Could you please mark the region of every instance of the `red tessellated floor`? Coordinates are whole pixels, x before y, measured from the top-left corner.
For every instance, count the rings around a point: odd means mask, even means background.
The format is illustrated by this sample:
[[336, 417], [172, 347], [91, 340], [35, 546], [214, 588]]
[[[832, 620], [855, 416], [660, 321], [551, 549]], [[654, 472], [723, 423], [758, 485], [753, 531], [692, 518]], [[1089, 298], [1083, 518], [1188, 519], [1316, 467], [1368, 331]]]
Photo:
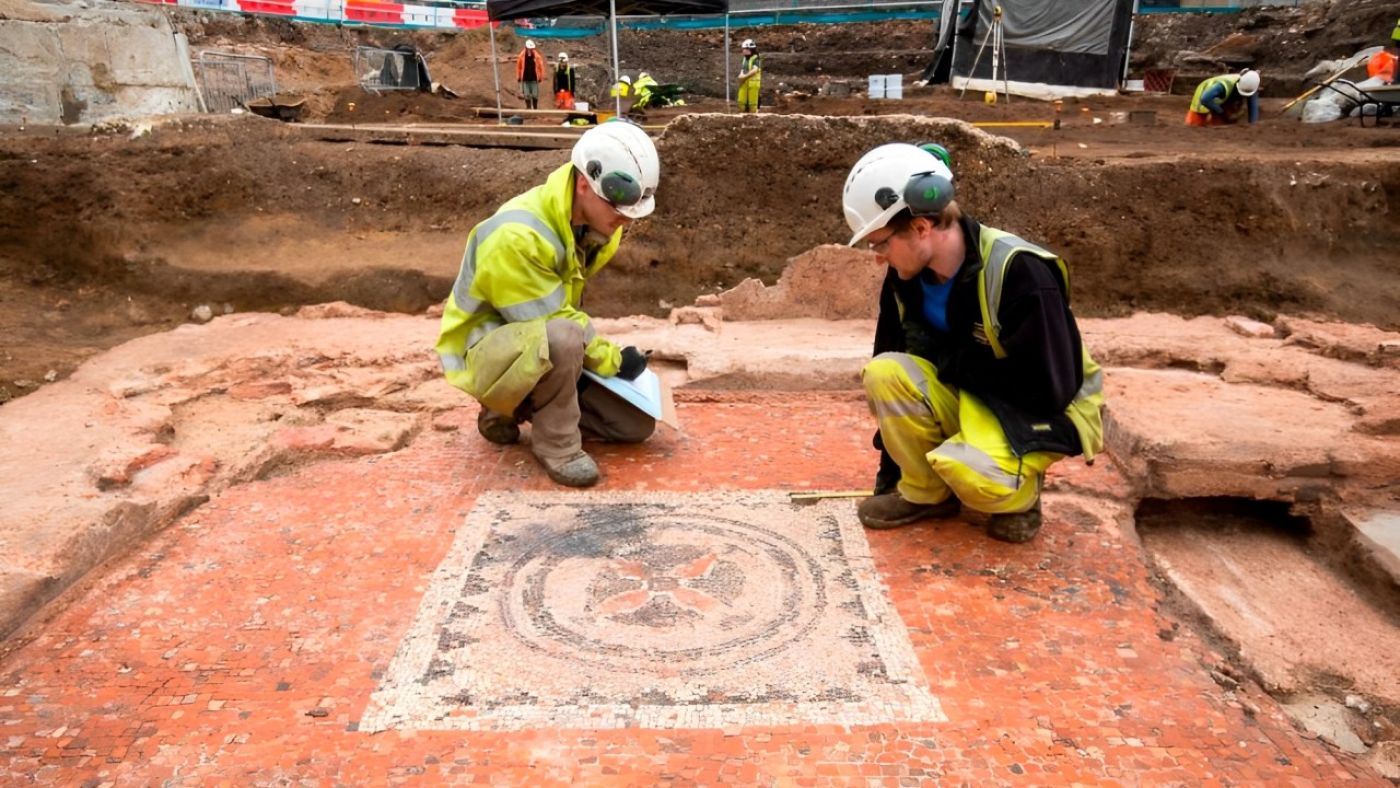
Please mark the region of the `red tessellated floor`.
[[[60, 785], [451, 782], [495, 784], [915, 784], [927, 783], [1281, 785], [1380, 780], [1291, 729], [1268, 698], [1254, 694], [1251, 715], [1210, 678], [1210, 648], [1155, 610], [1159, 600], [1136, 542], [1119, 528], [1131, 509], [1111, 463], [1064, 462], [1053, 471], [1042, 535], [1025, 546], [998, 544], [967, 523], [951, 522], [867, 535], [873, 559], [947, 722], [670, 729], [361, 732], [358, 725], [432, 579], [479, 494], [493, 490], [555, 490], [521, 446], [498, 448], [476, 436], [474, 407], [466, 407], [395, 455], [317, 464], [223, 493], [68, 597], [67, 606], [31, 630], [0, 667], [0, 782]], [[869, 413], [852, 395], [772, 394], [759, 398], [718, 395], [680, 404], [684, 436], [664, 430], [643, 446], [593, 448], [606, 476], [599, 490], [678, 492], [859, 488], [868, 486], [875, 466]]]

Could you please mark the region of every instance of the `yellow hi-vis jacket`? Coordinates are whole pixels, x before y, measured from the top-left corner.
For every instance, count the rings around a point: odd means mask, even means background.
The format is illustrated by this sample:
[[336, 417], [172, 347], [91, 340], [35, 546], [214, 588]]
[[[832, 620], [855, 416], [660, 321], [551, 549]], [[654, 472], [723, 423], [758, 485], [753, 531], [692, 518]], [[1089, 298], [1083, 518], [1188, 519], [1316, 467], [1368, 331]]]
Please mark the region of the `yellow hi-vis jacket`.
[[621, 227], [587, 260], [583, 260], [570, 223], [575, 178], [573, 164], [565, 164], [550, 175], [546, 182], [504, 203], [493, 216], [477, 225], [469, 234], [461, 268], [445, 307], [436, 348], [447, 380], [498, 413], [512, 414], [550, 368], [545, 322], [559, 317], [579, 323], [585, 329], [585, 367], [607, 377], [617, 374], [621, 359], [619, 346], [596, 334], [588, 315], [578, 309], [585, 283], [614, 256], [622, 236]]
[[756, 72], [741, 84], [752, 86], [754, 88], [759, 88], [761, 84], [762, 70], [761, 54], [755, 53], [751, 55], [742, 57], [741, 60], [740, 73], [751, 71]]
[[1235, 93], [1236, 85], [1240, 78], [1240, 74], [1227, 74], [1206, 79], [1199, 84], [1193, 95], [1189, 110], [1196, 113], [1207, 114], [1212, 111], [1202, 103], [1202, 98], [1206, 92], [1217, 85], [1223, 85], [1226, 89], [1225, 95], [1227, 99]]
[[[996, 358], [1004, 358], [1008, 355], [1000, 342], [1000, 328], [999, 313], [1002, 288], [1009, 263], [1016, 254], [1026, 252], [1038, 257], [1057, 270], [1064, 285], [1064, 296], [1067, 304], [1070, 296], [1070, 275], [1068, 265], [1060, 256], [1007, 232], [982, 226], [979, 240], [979, 253], [985, 264], [978, 282], [979, 301], [986, 338]], [[1081, 362], [1084, 382], [1064, 413], [1073, 424], [1080, 439], [1083, 456], [1090, 460], [1103, 449], [1103, 428], [1101, 410], [1104, 402], [1102, 369], [1089, 353], [1087, 346], [1081, 340]]]

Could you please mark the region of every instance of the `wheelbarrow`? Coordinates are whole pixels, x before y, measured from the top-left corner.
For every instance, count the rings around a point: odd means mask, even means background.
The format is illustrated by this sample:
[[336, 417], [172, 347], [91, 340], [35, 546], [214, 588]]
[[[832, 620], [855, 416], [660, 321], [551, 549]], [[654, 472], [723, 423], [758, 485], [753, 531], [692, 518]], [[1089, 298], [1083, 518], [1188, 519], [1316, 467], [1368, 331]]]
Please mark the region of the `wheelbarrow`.
[[245, 107], [251, 112], [259, 116], [287, 122], [295, 122], [301, 117], [305, 104], [305, 98], [293, 96], [272, 96], [252, 99], [245, 103]]
[[1366, 109], [1368, 105], [1374, 107], [1373, 115], [1378, 126], [1380, 118], [1393, 116], [1400, 105], [1400, 85], [1378, 85], [1364, 88], [1348, 80], [1337, 80], [1332, 82], [1324, 83], [1318, 86], [1338, 94], [1357, 107], [1360, 125], [1365, 126], [1367, 114]]

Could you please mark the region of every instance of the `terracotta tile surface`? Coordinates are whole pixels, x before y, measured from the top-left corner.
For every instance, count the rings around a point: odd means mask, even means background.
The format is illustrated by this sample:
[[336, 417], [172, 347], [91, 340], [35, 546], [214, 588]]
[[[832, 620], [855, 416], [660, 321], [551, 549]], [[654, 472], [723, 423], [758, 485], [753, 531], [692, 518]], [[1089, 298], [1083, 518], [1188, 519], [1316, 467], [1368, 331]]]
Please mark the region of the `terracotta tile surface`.
[[[524, 730], [389, 729], [374, 733], [359, 729], [445, 559], [481, 495], [531, 491], [559, 495], [520, 446], [499, 449], [474, 434], [474, 411], [466, 407], [394, 454], [316, 464], [220, 495], [79, 590], [0, 664], [0, 765], [2, 782], [75, 785], [461, 782], [492, 784], [918, 784], [926, 782], [1057, 784], [1322, 784], [1377, 779], [1292, 730], [1265, 696], [1252, 696], [1251, 716], [1209, 677], [1215, 658], [1199, 640], [1155, 611], [1159, 599], [1135, 541], [1118, 527], [1130, 514], [1113, 495], [1124, 487], [1110, 465], [1065, 464], [1053, 471], [1043, 534], [1025, 546], [1003, 545], [960, 521], [866, 535], [872, 562], [946, 721], [909, 721], [897, 707], [883, 723], [724, 724], [718, 727], [588, 729], [541, 724]], [[848, 395], [765, 394], [763, 398], [712, 396], [679, 406], [686, 434], [663, 433], [640, 447], [594, 447], [606, 480], [587, 500], [596, 505], [610, 491], [693, 500], [713, 491], [769, 491], [868, 486], [875, 462], [866, 407]], [[694, 575], [711, 570], [678, 553], [667, 567]], [[798, 528], [821, 507], [785, 516], [783, 527]]]

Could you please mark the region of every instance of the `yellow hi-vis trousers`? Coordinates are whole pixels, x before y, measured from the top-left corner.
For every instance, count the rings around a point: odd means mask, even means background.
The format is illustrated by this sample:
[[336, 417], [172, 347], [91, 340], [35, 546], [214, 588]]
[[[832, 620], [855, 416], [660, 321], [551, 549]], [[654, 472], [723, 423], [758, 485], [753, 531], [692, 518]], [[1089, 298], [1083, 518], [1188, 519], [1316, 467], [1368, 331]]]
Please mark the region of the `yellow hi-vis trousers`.
[[907, 502], [929, 504], [940, 503], [953, 494], [970, 509], [993, 514], [1028, 511], [1037, 503], [1045, 470], [1065, 455], [1035, 451], [1018, 458], [1012, 450], [997, 419], [982, 401], [968, 392], [960, 392], [939, 381], [932, 363], [905, 353], [883, 353], [867, 364], [861, 374], [869, 405], [878, 422], [884, 446], [902, 471], [898, 491]]
[[738, 86], [737, 101], [740, 113], [755, 113], [759, 110], [760, 88], [759, 79], [751, 79]]

